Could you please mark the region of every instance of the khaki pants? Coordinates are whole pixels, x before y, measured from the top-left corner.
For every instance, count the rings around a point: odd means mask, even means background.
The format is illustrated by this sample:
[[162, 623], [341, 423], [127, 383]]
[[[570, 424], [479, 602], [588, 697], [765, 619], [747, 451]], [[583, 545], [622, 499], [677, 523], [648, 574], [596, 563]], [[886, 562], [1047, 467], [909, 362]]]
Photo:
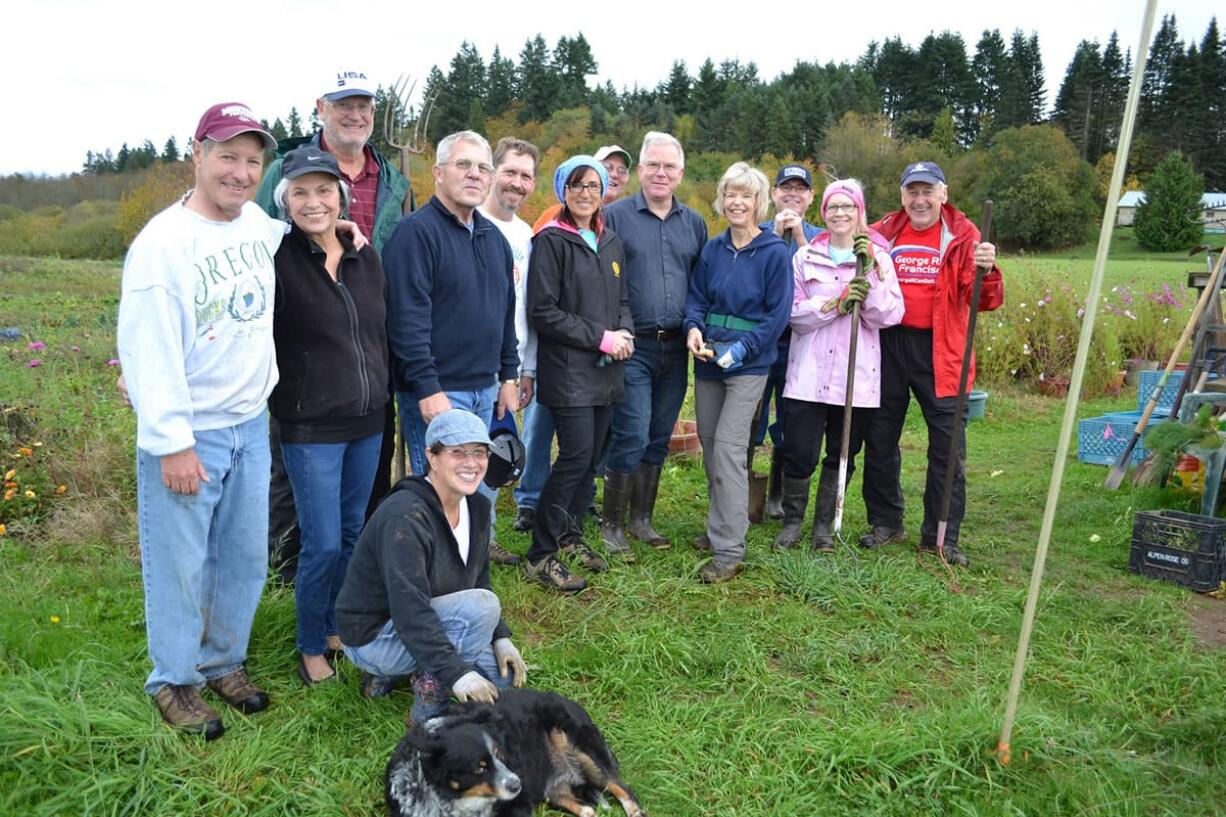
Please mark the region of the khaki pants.
[[738, 563], [743, 559], [745, 551], [744, 538], [749, 526], [747, 456], [753, 418], [768, 375], [730, 376], [724, 380], [695, 380], [695, 406], [698, 436], [704, 453], [704, 468], [708, 479], [709, 505], [707, 520], [707, 532], [715, 559], [722, 563]]

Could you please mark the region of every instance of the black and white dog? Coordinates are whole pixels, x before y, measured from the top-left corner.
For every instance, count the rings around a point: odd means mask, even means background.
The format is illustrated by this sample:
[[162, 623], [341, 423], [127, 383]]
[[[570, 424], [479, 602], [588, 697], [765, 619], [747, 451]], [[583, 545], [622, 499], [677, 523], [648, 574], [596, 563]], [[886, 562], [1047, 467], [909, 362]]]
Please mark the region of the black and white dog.
[[595, 817], [595, 806], [605, 792], [619, 801], [627, 817], [643, 817], [644, 813], [632, 792], [620, 781], [617, 760], [585, 710], [575, 702], [556, 694], [531, 690], [508, 689], [501, 691], [496, 704], [455, 704], [445, 714], [412, 728], [399, 742], [387, 766], [385, 777], [386, 802], [393, 817], [530, 817], [536, 805], [545, 801], [578, 817]]

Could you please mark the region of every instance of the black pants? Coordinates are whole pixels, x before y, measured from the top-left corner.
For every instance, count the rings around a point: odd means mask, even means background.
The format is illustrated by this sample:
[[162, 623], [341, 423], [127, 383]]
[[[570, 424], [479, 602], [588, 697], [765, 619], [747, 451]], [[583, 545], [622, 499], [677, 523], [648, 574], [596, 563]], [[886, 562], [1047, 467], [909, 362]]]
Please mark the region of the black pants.
[[928, 463], [924, 496], [924, 517], [921, 529], [922, 541], [935, 543], [941, 496], [952, 434], [959, 433], [961, 455], [955, 467], [945, 542], [956, 542], [965, 508], [965, 444], [966, 408], [960, 421], [954, 417], [956, 397], [936, 397], [932, 356], [932, 332], [898, 326], [881, 330], [881, 406], [859, 435], [853, 425], [852, 458], [864, 444], [865, 450], [863, 493], [869, 524], [902, 529], [904, 517], [904, 501], [900, 484], [901, 458], [899, 443], [911, 396], [915, 396], [926, 422], [928, 437]]
[[584, 515], [589, 501], [588, 487], [593, 479], [595, 463], [607, 436], [612, 412], [611, 406], [549, 407], [554, 419], [558, 446], [558, 454], [539, 498], [532, 535], [532, 544], [526, 558], [533, 563], [555, 553], [566, 537], [581, 534]]
[[[788, 432], [782, 444], [782, 474], [789, 479], [809, 479], [821, 458], [823, 471], [827, 473], [831, 484], [835, 484], [842, 447], [843, 406], [783, 398], [781, 419]], [[873, 414], [873, 410], [854, 409], [852, 419], [852, 441], [856, 440], [857, 424], [865, 422]], [[852, 464], [849, 458], [847, 479], [852, 475]], [[825, 444], [825, 458], [821, 457], [824, 438]]]

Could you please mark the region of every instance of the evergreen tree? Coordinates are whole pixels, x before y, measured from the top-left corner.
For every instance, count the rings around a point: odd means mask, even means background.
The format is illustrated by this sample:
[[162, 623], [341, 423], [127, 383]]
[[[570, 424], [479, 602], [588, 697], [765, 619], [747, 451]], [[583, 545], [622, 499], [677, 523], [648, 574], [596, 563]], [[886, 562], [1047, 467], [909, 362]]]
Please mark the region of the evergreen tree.
[[975, 84], [971, 73], [964, 42], [960, 35], [946, 31], [937, 36], [929, 35], [924, 39], [916, 55], [916, 85], [913, 106], [914, 115], [905, 129], [915, 136], [928, 136], [936, 120], [946, 108], [951, 110], [957, 130], [959, 142], [966, 144], [973, 137], [975, 116], [974, 111]]
[[520, 122], [536, 121], [543, 122], [556, 110], [558, 80], [550, 63], [548, 47], [540, 34], [527, 41], [520, 53], [517, 74], [517, 89], [519, 98], [524, 103], [519, 115]]
[[691, 112], [690, 94], [691, 88], [691, 82], [684, 60], [678, 60], [673, 62], [668, 79], [660, 86], [659, 95], [662, 100], [671, 106], [676, 113], [682, 114]]
[[1134, 227], [1137, 239], [1141, 246], [1154, 251], [1185, 251], [1200, 242], [1203, 232], [1201, 217], [1201, 200], [1204, 190], [1204, 181], [1184, 156], [1173, 150], [1164, 158], [1151, 175], [1145, 186], [1145, 200], [1136, 209]]
[[289, 138], [289, 134], [284, 124], [280, 118], [277, 118], [269, 128], [270, 133], [279, 143], [284, 140]]
[[442, 129], [435, 114], [441, 97], [447, 92], [447, 78], [435, 64], [428, 73], [423, 91], [423, 105], [425, 100], [434, 100], [434, 105], [431, 110], [429, 123], [422, 125], [426, 129], [425, 138], [432, 144], [436, 143], [441, 137], [449, 132]]
[[511, 59], [502, 57], [499, 48], [495, 46], [486, 74], [486, 81], [483, 98], [485, 112], [489, 116], [494, 117], [499, 116], [509, 108], [516, 98], [515, 84], [516, 80], [515, 65]]
[[1018, 127], [1043, 121], [1045, 117], [1046, 105], [1046, 83], [1037, 33], [1032, 33], [1028, 39], [1019, 28], [1012, 35], [1010, 49], [1010, 59], [1016, 66], [1018, 83], [1015, 101], [1016, 105], [1013, 118], [1007, 120], [1010, 126]]
[[1172, 73], [1176, 59], [1182, 54], [1183, 46], [1178, 36], [1175, 15], [1163, 16], [1158, 32], [1151, 43], [1143, 78], [1138, 114], [1138, 130], [1152, 134], [1164, 132], [1169, 113], [1167, 109], [1168, 97], [1172, 81]]
[[175, 137], [172, 134], [165, 143], [161, 157], [162, 161], [167, 163], [179, 161], [181, 157]]
[[888, 120], [899, 120], [915, 106], [917, 69], [915, 53], [896, 36], [886, 40], [877, 51], [872, 62], [872, 76], [881, 97], [881, 112]]
[[482, 58], [474, 45], [464, 41], [450, 63], [450, 69], [442, 88], [442, 92], [437, 99], [431, 119], [432, 126], [437, 121], [440, 136], [467, 129], [470, 122], [471, 102], [482, 98], [485, 85], [485, 67]]
[[1102, 138], [1099, 148], [1099, 155], [1106, 151], [1114, 151], [1117, 146], [1122, 115], [1126, 103], [1131, 70], [1131, 59], [1120, 52], [1117, 32], [1113, 31], [1102, 53], [1102, 77], [1103, 85], [1098, 113]]
[[1209, 189], [1220, 190], [1226, 188], [1226, 45], [1222, 43], [1215, 17], [1208, 25], [1200, 46], [1200, 60], [1199, 67], [1201, 96], [1204, 106], [1194, 135], [1191, 159], [1194, 165], [1205, 177]]
[[552, 67], [557, 79], [557, 98], [555, 109], [576, 107], [586, 104], [589, 94], [587, 83], [587, 77], [596, 73], [598, 67], [591, 51], [590, 45], [581, 32], [575, 38], [560, 37], [553, 53]]
[[1093, 164], [1102, 152], [1101, 94], [1105, 85], [1102, 60], [1097, 43], [1081, 40], [1070, 63], [1058, 94], [1052, 118], [1062, 129], [1077, 149], [1080, 156]]
[[121, 173], [128, 169], [128, 164], [131, 157], [131, 151], [126, 142], [121, 145], [121, 147], [115, 158], [114, 165], [114, 172]]
[[999, 116], [1004, 95], [1016, 84], [1016, 68], [1009, 60], [1005, 42], [998, 29], [990, 31], [985, 30], [976, 46], [975, 56], [972, 60], [972, 72], [975, 79], [977, 92], [974, 103], [977, 133], [976, 138], [985, 141], [1001, 127]]
[[302, 121], [299, 113], [295, 107], [291, 107], [288, 118], [287, 126], [290, 138], [299, 138], [303, 136]]

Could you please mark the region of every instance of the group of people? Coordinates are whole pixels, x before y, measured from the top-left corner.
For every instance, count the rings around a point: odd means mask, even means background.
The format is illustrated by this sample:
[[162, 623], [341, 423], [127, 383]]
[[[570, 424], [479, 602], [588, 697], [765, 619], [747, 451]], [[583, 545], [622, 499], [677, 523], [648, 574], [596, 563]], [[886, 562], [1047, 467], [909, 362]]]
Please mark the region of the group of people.
[[[965, 427], [953, 414], [975, 266], [989, 267], [979, 308], [999, 307], [1004, 295], [994, 249], [947, 200], [944, 175], [934, 163], [911, 164], [901, 178], [902, 208], [869, 227], [862, 188], [853, 179], [830, 182], [819, 199], [824, 230], [804, 219], [817, 194], [808, 168], [781, 167], [773, 185], [761, 171], [737, 161], [720, 178], [714, 206], [730, 227], [711, 239], [704, 219], [674, 196], [686, 170], [683, 147], [672, 135], [648, 132], [636, 159], [640, 191], [624, 197], [634, 157], [616, 144], [562, 161], [552, 177], [558, 203], [530, 227], [517, 213], [536, 185], [540, 152], [527, 141], [505, 137], [493, 148], [475, 131], [450, 134], [436, 146], [433, 196], [417, 209], [409, 185], [369, 144], [374, 122], [374, 86], [362, 71], [339, 71], [315, 103], [323, 130], [263, 169], [263, 155], [277, 144], [247, 107], [237, 103], [216, 104], [201, 117], [192, 144], [196, 187], [144, 227], [126, 258], [117, 338], [128, 396], [136, 411], [139, 524], [151, 673], [145, 685], [168, 723], [215, 738], [225, 727], [199, 691], [203, 685], [246, 714], [270, 703], [242, 666], [270, 555], [279, 560], [295, 526], [301, 538], [294, 576], [299, 676], [307, 686], [334, 680], [340, 652], [363, 671], [362, 693], [374, 697], [411, 683], [415, 721], [436, 714], [450, 697], [488, 701], [527, 673], [489, 582], [490, 563], [520, 563], [526, 578], [563, 593], [587, 586], [576, 565], [596, 573], [634, 559], [630, 539], [667, 549], [653, 522], [663, 463], [693, 368], [695, 412], [709, 489], [706, 529], [693, 545], [712, 554], [700, 576], [709, 583], [733, 578], [744, 556], [748, 516], [748, 451], [769, 432], [774, 443], [770, 507], [783, 521], [776, 547], [798, 544], [816, 467], [822, 459], [812, 530], [813, 549], [830, 550], [853, 311], [859, 315], [850, 457], [863, 447], [869, 548], [905, 540], [898, 442], [912, 392], [929, 426], [929, 465], [920, 548], [934, 550], [938, 493], [947, 467], [956, 477], [943, 553], [951, 562], [967, 563], [957, 541], [964, 504], [962, 461], [946, 462], [949, 440]], [[494, 433], [517, 433], [514, 416], [522, 408], [525, 453], [514, 527], [531, 531], [531, 548], [521, 557], [495, 542], [493, 488], [486, 484]], [[396, 412], [413, 475], [389, 484]], [[600, 542], [583, 536], [598, 474], [604, 481]]]

